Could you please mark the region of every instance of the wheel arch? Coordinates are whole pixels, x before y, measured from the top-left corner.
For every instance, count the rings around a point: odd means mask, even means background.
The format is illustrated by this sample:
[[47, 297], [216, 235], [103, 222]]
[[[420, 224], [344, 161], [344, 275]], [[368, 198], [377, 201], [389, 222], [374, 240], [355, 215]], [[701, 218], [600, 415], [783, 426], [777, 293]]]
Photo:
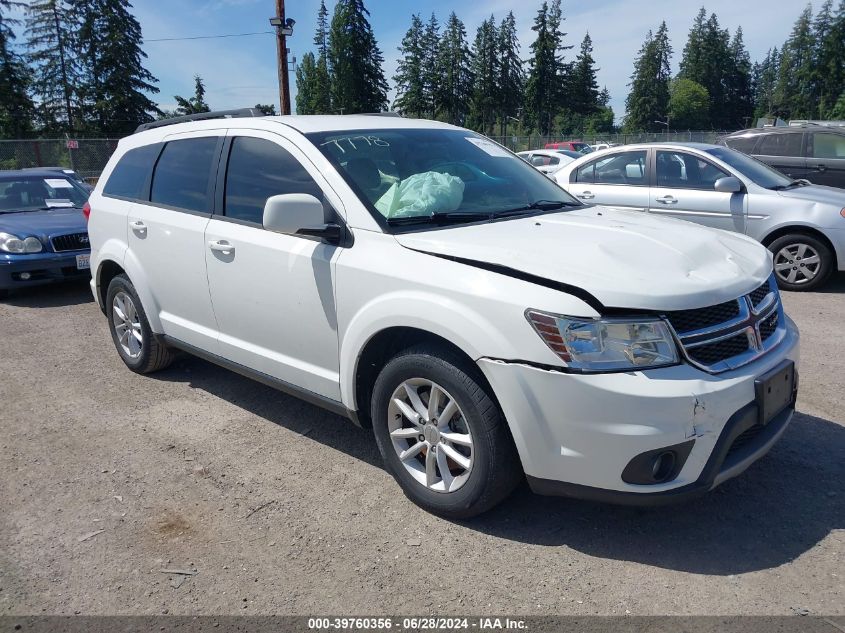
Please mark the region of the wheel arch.
[[113, 278], [126, 272], [121, 265], [111, 259], [104, 259], [100, 264], [96, 272], [96, 291], [98, 296], [101, 309], [105, 315], [107, 312], [107, 297], [108, 287]]
[[837, 253], [836, 248], [828, 237], [820, 230], [814, 227], [806, 225], [785, 225], [777, 228], [766, 235], [760, 242], [768, 248], [774, 241], [784, 236], [792, 234], [798, 234], [807, 235], [817, 239], [827, 246], [833, 257], [833, 270], [838, 269]]

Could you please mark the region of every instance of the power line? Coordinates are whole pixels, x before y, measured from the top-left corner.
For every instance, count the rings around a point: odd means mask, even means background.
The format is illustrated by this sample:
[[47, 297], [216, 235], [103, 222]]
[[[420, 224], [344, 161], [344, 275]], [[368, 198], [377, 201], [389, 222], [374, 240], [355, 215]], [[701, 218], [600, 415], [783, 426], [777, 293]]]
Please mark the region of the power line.
[[211, 39], [224, 38], [241, 37], [268, 34], [274, 34], [276, 31], [265, 31], [261, 32], [255, 32], [235, 34], [210, 35], [206, 36], [181, 37], [149, 39], [145, 39], [144, 43], [158, 42], [181, 41], [194, 40]]

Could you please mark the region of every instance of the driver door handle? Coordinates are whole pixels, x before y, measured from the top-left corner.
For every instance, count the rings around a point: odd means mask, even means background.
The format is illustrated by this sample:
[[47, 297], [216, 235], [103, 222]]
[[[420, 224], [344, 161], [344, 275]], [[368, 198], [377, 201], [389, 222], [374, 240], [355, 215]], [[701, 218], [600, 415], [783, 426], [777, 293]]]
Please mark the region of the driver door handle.
[[208, 245], [210, 249], [215, 252], [220, 252], [226, 254], [234, 253], [235, 249], [233, 245], [228, 242], [224, 240], [220, 240], [216, 241], [210, 241]]
[[584, 192], [580, 194], [575, 194], [578, 198], [587, 200], [588, 199], [592, 199], [596, 196], [589, 191], [584, 191]]
[[656, 198], [656, 201], [662, 204], [670, 205], [677, 203], [677, 199], [670, 195], [666, 195], [661, 197]]

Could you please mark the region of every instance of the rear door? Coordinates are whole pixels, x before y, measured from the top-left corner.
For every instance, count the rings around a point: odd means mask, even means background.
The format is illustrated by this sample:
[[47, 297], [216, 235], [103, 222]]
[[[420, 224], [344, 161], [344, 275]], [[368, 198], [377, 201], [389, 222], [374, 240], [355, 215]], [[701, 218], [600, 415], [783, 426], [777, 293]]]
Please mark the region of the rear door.
[[792, 179], [808, 178], [807, 160], [804, 155], [803, 147], [805, 134], [801, 131], [791, 131], [787, 132], [774, 132], [763, 135], [755, 148], [755, 158], [771, 166]]
[[216, 169], [225, 133], [221, 131], [199, 131], [167, 137], [153, 171], [148, 201], [133, 203], [128, 214], [128, 255], [135, 258], [146, 279], [141, 281], [150, 292], [155, 305], [146, 307], [157, 312], [165, 334], [193, 346], [212, 352], [217, 350], [217, 327], [211, 304], [206, 273], [204, 232], [211, 216]]
[[743, 192], [731, 194], [714, 191], [714, 184], [718, 179], [732, 175], [697, 154], [673, 150], [657, 150], [655, 157], [655, 182], [650, 191], [649, 212], [658, 215], [665, 215], [721, 229], [739, 232], [745, 232], [745, 213], [748, 196]]
[[845, 134], [830, 132], [815, 132], [808, 134], [807, 163], [808, 168], [806, 178], [815, 184], [845, 188]]
[[603, 153], [600, 157], [586, 163], [571, 173], [567, 190], [585, 203], [594, 204], [625, 210], [647, 211], [649, 204], [649, 187], [647, 173], [648, 150], [628, 150], [611, 154]]

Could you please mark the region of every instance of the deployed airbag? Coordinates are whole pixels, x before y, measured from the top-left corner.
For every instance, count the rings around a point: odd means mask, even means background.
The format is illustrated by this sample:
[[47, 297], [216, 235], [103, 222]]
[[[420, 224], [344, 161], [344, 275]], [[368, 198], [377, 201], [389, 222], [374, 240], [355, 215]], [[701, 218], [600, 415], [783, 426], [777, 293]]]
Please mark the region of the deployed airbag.
[[456, 210], [462, 203], [465, 183], [459, 178], [451, 175], [433, 171], [413, 175], [393, 185], [375, 203], [375, 208], [387, 218], [410, 216], [423, 216], [438, 212], [447, 212]]

